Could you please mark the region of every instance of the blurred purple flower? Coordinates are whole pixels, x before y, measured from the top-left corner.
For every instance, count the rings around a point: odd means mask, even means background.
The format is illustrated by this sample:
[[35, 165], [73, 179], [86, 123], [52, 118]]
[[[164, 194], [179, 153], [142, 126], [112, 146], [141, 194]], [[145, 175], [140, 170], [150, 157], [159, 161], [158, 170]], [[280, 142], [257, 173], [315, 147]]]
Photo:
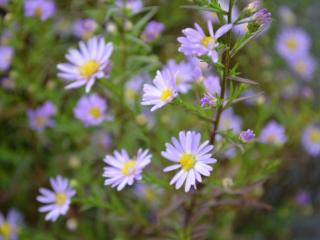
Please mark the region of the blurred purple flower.
[[30, 128], [38, 132], [42, 132], [46, 127], [52, 127], [54, 126], [54, 122], [51, 118], [56, 114], [56, 108], [52, 102], [51, 101], [47, 101], [41, 106], [34, 110], [32, 109], [28, 109], [27, 114], [29, 121]]
[[296, 22], [296, 16], [294, 12], [287, 6], [283, 6], [285, 5], [278, 7], [278, 15], [280, 20], [285, 24], [291, 26], [295, 24]]
[[8, 4], [8, 0], [0, 0], [0, 6], [6, 6]]
[[125, 95], [126, 99], [130, 104], [134, 103], [138, 96], [139, 97], [141, 95], [142, 91], [143, 84], [151, 81], [150, 75], [144, 72], [135, 76], [131, 79], [125, 83]]
[[109, 149], [112, 145], [112, 138], [111, 134], [106, 133], [102, 131], [97, 131], [92, 135], [91, 140], [92, 145], [104, 150]]
[[106, 115], [107, 108], [107, 104], [105, 100], [98, 95], [94, 94], [91, 95], [87, 96], [83, 96], [81, 97], [73, 111], [76, 118], [83, 122], [83, 123], [86, 127], [90, 126], [99, 125], [103, 122], [109, 119]]
[[316, 69], [316, 64], [317, 64], [315, 60], [312, 56], [308, 54], [304, 54], [296, 58], [294, 58], [289, 61], [289, 65], [292, 70], [299, 75], [302, 79], [307, 80], [307, 81], [312, 79], [315, 71]]
[[305, 150], [312, 156], [320, 156], [320, 127], [319, 127], [315, 125], [309, 125], [303, 132], [301, 140], [301, 142]]
[[242, 131], [239, 136], [242, 142], [247, 143], [251, 141], [255, 138], [255, 133], [250, 129], [245, 130], [247, 131]]
[[24, 5], [25, 16], [30, 17], [32, 16], [40, 18], [43, 21], [53, 16], [56, 10], [55, 2], [52, 0], [25, 0]]
[[22, 224], [22, 216], [19, 212], [14, 209], [10, 209], [8, 213], [6, 219], [5, 217], [0, 211], [0, 239], [3, 240], [17, 240], [18, 238], [18, 236], [17, 235]]
[[73, 27], [72, 29], [75, 36], [82, 39], [86, 40], [90, 38], [94, 33], [97, 28], [97, 24], [95, 20], [88, 18], [84, 19], [81, 19], [74, 22]]
[[132, 13], [136, 13], [142, 10], [143, 6], [143, 4], [141, 0], [116, 0], [116, 5], [121, 8], [124, 8], [132, 12]]
[[211, 75], [207, 77], [206, 77], [204, 81], [204, 85], [206, 90], [206, 92], [204, 96], [201, 100], [201, 105], [202, 107], [207, 106], [215, 106], [216, 104], [216, 95], [220, 95], [221, 88], [220, 84], [219, 77]]
[[294, 61], [301, 56], [305, 56], [308, 52], [309, 51], [311, 42], [310, 43], [310, 38], [306, 32], [303, 29], [299, 28], [285, 28], [280, 31], [276, 40], [276, 48], [279, 54], [286, 60], [290, 62], [290, 61]]
[[13, 48], [7, 45], [0, 45], [0, 72], [8, 70], [11, 64], [12, 59], [14, 52]]
[[110, 62], [110, 57], [112, 53], [113, 49], [112, 43], [106, 43], [104, 39], [97, 37], [93, 37], [86, 42], [80, 41], [79, 46], [80, 50], [78, 50], [71, 48], [65, 56], [69, 63], [58, 64], [57, 67], [59, 71], [58, 76], [67, 81], [71, 83], [66, 86], [66, 89], [77, 88], [85, 85], [85, 89], [87, 93], [91, 90], [91, 88], [97, 79], [108, 76], [111, 67]]
[[274, 121], [270, 121], [262, 130], [259, 140], [262, 143], [271, 144], [280, 145], [284, 144], [287, 140], [287, 137], [285, 133], [285, 129], [281, 125]]
[[160, 22], [154, 21], [150, 21], [146, 26], [144, 30], [141, 35], [142, 39], [147, 42], [150, 42], [154, 40], [160, 36], [164, 29], [164, 24]]
[[234, 114], [233, 110], [230, 108], [222, 112], [220, 120], [219, 129], [219, 131], [223, 131], [230, 130], [234, 133], [238, 133], [241, 131], [242, 121], [240, 117]]
[[310, 195], [307, 191], [303, 190], [301, 190], [296, 194], [295, 199], [295, 201], [298, 205], [303, 206], [304, 206], [310, 203]]
[[206, 35], [201, 27], [195, 22], [195, 29], [191, 28], [187, 28], [182, 31], [185, 36], [177, 38], [178, 42], [182, 44], [179, 48], [179, 52], [183, 53], [187, 56], [202, 56], [206, 55], [210, 57], [213, 62], [217, 62], [219, 57], [216, 49], [220, 44], [216, 41], [232, 28], [232, 24], [229, 24], [221, 26], [214, 34], [212, 22], [208, 21], [207, 24], [209, 32], [209, 36]]
[[39, 212], [48, 212], [44, 219], [47, 221], [56, 221], [60, 215], [65, 215], [69, 209], [71, 203], [71, 199], [76, 193], [74, 189], [70, 185], [69, 180], [60, 176], [55, 177], [57, 178], [50, 178], [51, 187], [53, 188], [53, 191], [45, 188], [39, 188], [40, 195], [37, 196], [37, 201], [45, 205], [39, 208]]

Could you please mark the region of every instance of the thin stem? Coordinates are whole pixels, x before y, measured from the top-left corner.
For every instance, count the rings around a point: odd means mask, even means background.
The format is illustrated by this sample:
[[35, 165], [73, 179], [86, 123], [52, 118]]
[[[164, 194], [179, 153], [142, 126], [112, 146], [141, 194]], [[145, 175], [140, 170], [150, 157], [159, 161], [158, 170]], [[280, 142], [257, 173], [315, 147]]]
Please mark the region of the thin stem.
[[[231, 31], [229, 31], [227, 35], [226, 50], [223, 61], [224, 68], [221, 87], [220, 96], [223, 104], [224, 101], [227, 79], [230, 69], [230, 62], [231, 58], [230, 54], [231, 42]], [[210, 136], [210, 143], [214, 145], [216, 137], [220, 121], [221, 115], [223, 111], [224, 107], [222, 103], [219, 107], [218, 106], [216, 117], [213, 125], [213, 129]], [[228, 24], [232, 24], [232, 9], [234, 1], [235, 0], [230, 0], [229, 4], [228, 15]]]

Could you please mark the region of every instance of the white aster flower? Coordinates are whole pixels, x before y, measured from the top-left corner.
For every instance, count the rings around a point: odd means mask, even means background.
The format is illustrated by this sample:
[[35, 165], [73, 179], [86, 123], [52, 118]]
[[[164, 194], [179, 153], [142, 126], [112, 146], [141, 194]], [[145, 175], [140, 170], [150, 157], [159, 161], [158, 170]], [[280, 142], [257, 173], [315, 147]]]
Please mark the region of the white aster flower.
[[213, 145], [209, 145], [209, 141], [205, 141], [204, 143], [200, 144], [201, 134], [197, 132], [191, 131], [186, 132], [182, 130], [179, 134], [179, 141], [174, 136], [172, 139], [172, 144], [166, 142], [166, 151], [162, 151], [161, 154], [163, 157], [176, 164], [169, 166], [164, 169], [164, 172], [168, 172], [173, 170], [180, 169], [178, 173], [174, 176], [170, 182], [170, 185], [175, 184], [177, 190], [185, 183], [185, 191], [188, 192], [192, 186], [196, 189], [196, 181], [201, 182], [202, 180], [201, 175], [210, 176], [210, 172], [214, 169], [208, 164], [216, 163], [217, 160], [213, 158], [211, 152], [213, 148]]
[[131, 186], [135, 180], [141, 180], [142, 178], [141, 174], [144, 167], [148, 165], [151, 161], [151, 154], [149, 154], [149, 150], [145, 150], [139, 149], [135, 158], [130, 158], [126, 150], [122, 149], [121, 151], [114, 151], [114, 155], [107, 155], [104, 160], [104, 161], [108, 166], [104, 168], [103, 176], [107, 178], [104, 183], [106, 185], [111, 185], [112, 188], [117, 186], [117, 190], [120, 191], [127, 185]]
[[70, 185], [68, 179], [58, 176], [55, 178], [50, 178], [50, 182], [52, 187], [54, 191], [44, 188], [39, 189], [40, 194], [36, 200], [46, 205], [39, 208], [39, 212], [49, 212], [45, 217], [45, 221], [56, 221], [60, 215], [65, 215], [69, 209], [71, 201], [71, 199], [76, 193], [74, 189]]
[[66, 89], [77, 88], [85, 85], [86, 89], [86, 92], [89, 92], [94, 83], [96, 79], [106, 77], [109, 73], [111, 64], [109, 59], [112, 53], [113, 49], [112, 43], [106, 43], [103, 38], [94, 37], [89, 39], [87, 43], [80, 41], [79, 46], [80, 50], [75, 49], [71, 48], [65, 56], [69, 63], [58, 64], [57, 67], [59, 70], [58, 76], [67, 81], [71, 83], [66, 86]]
[[153, 81], [153, 85], [149, 84], [144, 84], [143, 91], [143, 98], [141, 104], [144, 105], [154, 105], [151, 109], [151, 111], [157, 110], [173, 100], [177, 95], [176, 87], [175, 82], [175, 77], [170, 71], [164, 70], [166, 71], [157, 71], [156, 77]]

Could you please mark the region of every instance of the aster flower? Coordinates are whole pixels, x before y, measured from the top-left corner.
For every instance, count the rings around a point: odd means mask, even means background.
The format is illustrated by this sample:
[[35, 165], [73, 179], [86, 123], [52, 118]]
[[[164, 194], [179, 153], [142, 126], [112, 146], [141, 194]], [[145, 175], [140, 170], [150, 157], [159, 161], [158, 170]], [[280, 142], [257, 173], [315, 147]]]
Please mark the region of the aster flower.
[[56, 108], [52, 102], [48, 101], [36, 109], [28, 109], [27, 114], [29, 121], [30, 128], [38, 132], [42, 132], [46, 127], [52, 127], [54, 126], [54, 122], [52, 118], [56, 113]]
[[234, 133], [239, 133], [241, 130], [242, 121], [241, 118], [234, 114], [233, 110], [230, 108], [224, 111], [223, 111], [220, 118], [219, 131], [223, 131], [230, 130]]
[[285, 24], [289, 26], [291, 26], [295, 25], [296, 21], [296, 16], [294, 12], [287, 6], [282, 6], [278, 7], [278, 16], [281, 21]]
[[8, 0], [0, 0], [0, 6], [6, 6], [8, 4]]
[[18, 239], [17, 235], [22, 224], [22, 216], [20, 213], [13, 209], [10, 209], [6, 218], [4, 216], [0, 211], [0, 239], [3, 240], [14, 240]]
[[150, 111], [154, 111], [162, 107], [172, 101], [177, 95], [176, 91], [175, 78], [172, 74], [171, 72], [167, 71], [157, 71], [157, 75], [153, 81], [153, 85], [149, 84], [144, 84], [143, 89], [143, 98], [141, 104], [144, 105], [153, 105], [153, 106]]
[[239, 136], [240, 140], [245, 143], [252, 141], [255, 137], [255, 133], [250, 129], [245, 130], [247, 131], [242, 131]]
[[5, 45], [0, 45], [0, 72], [8, 70], [11, 64], [12, 59], [13, 55], [14, 52], [12, 47]]
[[182, 93], [186, 93], [190, 90], [191, 86], [191, 85], [194, 80], [193, 76], [196, 75], [192, 72], [194, 71], [194, 66], [189, 62], [183, 61], [179, 63], [178, 64], [175, 60], [171, 59], [172, 60], [169, 60], [165, 66], [164, 65], [163, 71], [170, 71], [173, 76], [174, 74], [175, 78], [175, 83], [177, 91]]
[[84, 19], [81, 19], [76, 21], [73, 25], [73, 29], [72, 29], [75, 36], [82, 39], [89, 39], [93, 34], [97, 28], [97, 24], [95, 20], [88, 18]]
[[117, 190], [120, 191], [127, 185], [131, 186], [135, 180], [141, 180], [142, 178], [141, 174], [143, 169], [151, 162], [151, 154], [149, 154], [149, 150], [145, 150], [139, 149], [136, 156], [132, 158], [130, 158], [126, 150], [122, 149], [121, 151], [114, 151], [114, 155], [107, 155], [103, 161], [108, 165], [104, 168], [103, 175], [106, 179], [103, 185], [111, 185], [112, 188], [117, 187]]
[[24, 3], [24, 8], [25, 16], [30, 17], [37, 17], [41, 19], [43, 21], [53, 16], [56, 10], [55, 2], [52, 0], [25, 0]]
[[310, 38], [306, 32], [303, 29], [299, 28], [293, 28], [289, 27], [291, 28], [285, 28], [281, 30], [276, 40], [276, 49], [281, 56], [285, 59], [289, 61], [294, 60], [298, 57], [305, 55], [309, 51], [311, 42], [310, 43]]
[[301, 142], [305, 150], [312, 156], [320, 156], [320, 127], [319, 127], [315, 125], [310, 125], [304, 130], [302, 135]]
[[57, 75], [68, 82], [72, 82], [66, 86], [66, 89], [77, 88], [85, 85], [86, 89], [86, 92], [89, 92], [94, 83], [95, 83], [96, 79], [108, 76], [108, 73], [110, 69], [110, 61], [109, 59], [112, 53], [113, 49], [112, 43], [106, 44], [103, 38], [93, 37], [85, 44], [82, 40], [79, 44], [80, 50], [70, 49], [66, 55], [66, 58], [70, 63], [57, 64], [57, 68], [61, 71]]
[[219, 77], [211, 75], [204, 79], [204, 84], [206, 91], [205, 95], [204, 96], [201, 100], [201, 105], [202, 107], [209, 106], [215, 106], [216, 104], [216, 95], [219, 95], [221, 90], [221, 88], [220, 84]]
[[141, 35], [142, 39], [147, 42], [150, 42], [154, 40], [160, 36], [164, 29], [164, 24], [160, 22], [154, 21], [150, 21], [146, 26], [144, 30]]
[[125, 83], [125, 97], [128, 102], [132, 104], [133, 103], [134, 103], [136, 99], [142, 92], [142, 88], [144, 83], [150, 81], [150, 77], [148, 73], [142, 72], [144, 73], [139, 74], [135, 76], [131, 79]]
[[86, 127], [99, 125], [103, 122], [107, 120], [108, 120], [108, 116], [106, 114], [107, 108], [107, 104], [105, 100], [98, 95], [97, 94], [93, 94], [88, 96], [83, 96], [81, 97], [73, 111], [76, 118], [83, 122], [83, 123]]
[[179, 140], [174, 137], [172, 139], [172, 144], [166, 142], [166, 150], [161, 152], [162, 156], [170, 161], [174, 162], [174, 164], [165, 168], [164, 167], [164, 172], [167, 172], [179, 169], [178, 173], [174, 176], [170, 182], [170, 185], [175, 184], [176, 189], [179, 189], [185, 182], [185, 191], [188, 192], [192, 187], [196, 190], [196, 182], [201, 182], [202, 180], [201, 175], [206, 176], [210, 176], [210, 172], [214, 169], [208, 164], [216, 163], [216, 159], [212, 158], [211, 152], [214, 146], [209, 145], [209, 141], [205, 141], [204, 143], [200, 144], [201, 134], [197, 132], [191, 131], [181, 131], [179, 134]]
[[307, 80], [311, 80], [314, 74], [316, 67], [316, 62], [314, 58], [308, 54], [304, 54], [296, 58], [294, 58], [289, 61], [289, 65], [291, 69], [303, 79], [309, 81]]
[[272, 16], [270, 12], [265, 8], [263, 8], [258, 11], [250, 18], [251, 20], [251, 21], [247, 26], [248, 30], [251, 32], [256, 32], [257, 37], [258, 36], [264, 33], [270, 26], [272, 18], [271, 16]]
[[69, 180], [60, 176], [55, 177], [57, 178], [50, 178], [50, 182], [53, 189], [53, 191], [45, 188], [39, 188], [40, 195], [37, 197], [37, 201], [45, 205], [39, 208], [39, 212], [48, 212], [44, 219], [47, 221], [56, 221], [60, 215], [65, 215], [69, 209], [72, 197], [76, 194], [75, 190], [70, 186]]
[[141, 0], [116, 0], [116, 4], [119, 8], [123, 8], [133, 13], [136, 13], [141, 11], [143, 7], [143, 4]]
[[285, 133], [285, 129], [281, 125], [274, 121], [270, 121], [262, 130], [259, 140], [262, 143], [271, 144], [280, 145], [284, 144], [287, 140], [286, 134]]
[[221, 27], [215, 32], [213, 31], [213, 27], [212, 23], [208, 20], [207, 24], [209, 32], [209, 36], [206, 35], [201, 27], [195, 22], [195, 29], [191, 28], [187, 28], [182, 31], [185, 36], [177, 39], [181, 45], [178, 51], [183, 53], [187, 56], [202, 56], [206, 55], [210, 57], [214, 63], [218, 61], [218, 53], [216, 50], [219, 45], [217, 40], [232, 28], [232, 24], [228, 24]]

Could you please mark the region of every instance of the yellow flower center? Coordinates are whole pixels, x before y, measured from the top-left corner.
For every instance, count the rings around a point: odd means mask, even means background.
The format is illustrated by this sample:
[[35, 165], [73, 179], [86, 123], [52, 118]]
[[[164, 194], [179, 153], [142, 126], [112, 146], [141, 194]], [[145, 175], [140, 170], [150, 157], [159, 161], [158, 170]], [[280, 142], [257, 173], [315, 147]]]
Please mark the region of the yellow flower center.
[[193, 154], [185, 153], [186, 154], [182, 154], [179, 161], [183, 170], [187, 171], [193, 168], [196, 162], [196, 159], [194, 155]]
[[289, 38], [288, 40], [287, 38], [286, 44], [289, 50], [293, 50], [292, 51], [296, 49], [298, 44], [295, 38]]
[[102, 114], [100, 108], [98, 107], [92, 107], [90, 110], [90, 114], [93, 118], [97, 119], [101, 118]]
[[163, 89], [161, 94], [160, 97], [161, 100], [164, 101], [168, 100], [173, 94], [171, 89], [167, 88]]
[[274, 143], [276, 139], [276, 135], [272, 134], [271, 134], [266, 138], [268, 139], [266, 139], [268, 143]]
[[46, 119], [42, 116], [37, 116], [35, 120], [37, 126], [41, 127], [45, 125], [46, 121]]
[[209, 43], [213, 42], [214, 41], [213, 37], [209, 36], [210, 37], [206, 36], [201, 40], [201, 44], [205, 47], [208, 47]]
[[8, 239], [9, 239], [10, 234], [12, 229], [10, 225], [11, 224], [9, 224], [5, 222], [1, 225], [0, 226], [0, 236], [4, 237], [5, 240]]
[[312, 131], [310, 135], [310, 139], [312, 143], [319, 143], [320, 141], [320, 130], [316, 129]]
[[125, 93], [126, 99], [130, 100], [134, 100], [137, 96], [138, 95], [137, 91], [136, 91], [132, 89], [127, 89]]
[[306, 65], [302, 62], [301, 61], [299, 62], [295, 65], [295, 67], [297, 71], [297, 72], [302, 74], [305, 73], [306, 67]]
[[136, 163], [134, 160], [130, 160], [125, 163], [123, 165], [121, 169], [122, 174], [126, 175], [124, 176], [129, 176], [133, 173], [135, 169]]
[[60, 206], [64, 205], [67, 199], [67, 196], [63, 193], [57, 193], [56, 196], [55, 201], [56, 199], [55, 203]]
[[94, 74], [98, 71], [99, 67], [99, 65], [97, 61], [93, 60], [89, 60], [81, 66], [80, 66], [79, 70], [82, 77], [86, 79], [88, 79]]
[[41, 7], [39, 6], [37, 6], [34, 10], [34, 15], [38, 17], [41, 17], [43, 13], [43, 11]]

